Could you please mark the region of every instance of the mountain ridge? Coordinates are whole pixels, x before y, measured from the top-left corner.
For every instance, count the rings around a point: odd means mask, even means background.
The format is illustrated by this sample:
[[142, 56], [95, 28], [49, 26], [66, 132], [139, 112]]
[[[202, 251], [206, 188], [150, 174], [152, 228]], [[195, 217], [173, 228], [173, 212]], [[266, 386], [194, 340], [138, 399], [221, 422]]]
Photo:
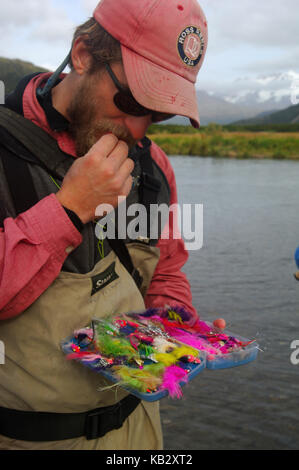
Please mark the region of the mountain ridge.
[[[249, 92], [240, 93], [235, 95], [236, 99], [226, 94], [222, 96], [218, 93], [211, 92], [199, 89], [197, 92], [197, 96], [201, 125], [205, 126], [213, 122], [220, 125], [252, 123], [268, 123], [271, 115], [286, 109], [287, 97], [279, 101], [273, 99], [262, 101], [259, 100], [260, 92], [253, 90]], [[4, 57], [0, 57], [0, 80], [5, 84], [5, 94], [8, 94], [14, 90], [18, 83], [24, 76], [37, 72], [48, 72], [49, 70], [29, 62], [18, 59], [9, 59]], [[165, 123], [169, 124], [190, 125], [189, 119], [181, 116], [177, 116]], [[292, 118], [295, 122], [299, 122], [299, 116], [295, 114]]]
[[14, 90], [18, 83], [24, 76], [37, 72], [48, 72], [49, 70], [35, 65], [34, 63], [24, 61], [20, 59], [8, 59], [0, 56], [0, 80], [4, 83], [6, 95], [10, 93]]
[[244, 125], [267, 124], [294, 124], [299, 123], [299, 104], [293, 105], [283, 110], [277, 111], [273, 113], [258, 117], [257, 115], [254, 119], [241, 120], [237, 121], [232, 124], [237, 125]]

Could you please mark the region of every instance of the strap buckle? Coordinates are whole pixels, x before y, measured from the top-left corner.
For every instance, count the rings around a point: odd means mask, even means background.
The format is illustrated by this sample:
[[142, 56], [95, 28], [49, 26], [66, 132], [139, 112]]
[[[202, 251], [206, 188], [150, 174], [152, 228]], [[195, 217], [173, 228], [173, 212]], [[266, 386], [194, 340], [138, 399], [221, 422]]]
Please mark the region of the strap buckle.
[[122, 426], [123, 422], [122, 411], [121, 403], [120, 402], [115, 405], [108, 407], [100, 408], [89, 413], [86, 418], [85, 427], [85, 436], [87, 440], [90, 440], [102, 437], [108, 432], [114, 429], [118, 429]]

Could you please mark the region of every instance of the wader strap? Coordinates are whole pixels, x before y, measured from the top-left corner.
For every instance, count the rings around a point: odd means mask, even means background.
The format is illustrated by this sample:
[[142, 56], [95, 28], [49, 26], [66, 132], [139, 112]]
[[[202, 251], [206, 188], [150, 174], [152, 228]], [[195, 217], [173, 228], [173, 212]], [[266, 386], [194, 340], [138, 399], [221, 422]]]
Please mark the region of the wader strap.
[[4, 171], [14, 205], [17, 214], [21, 214], [37, 203], [38, 198], [29, 169], [26, 161], [15, 156], [14, 154], [7, 152], [5, 148], [1, 148], [1, 157]]
[[[2, 148], [1, 153], [2, 161], [7, 181], [17, 214], [24, 212], [36, 204], [39, 199], [36, 192], [31, 174], [28, 167], [28, 155], [25, 162], [22, 155], [16, 156], [16, 150], [12, 151], [14, 145], [24, 144], [26, 148], [37, 159], [36, 163], [39, 164], [40, 155], [44, 155], [40, 165], [48, 171], [49, 171], [48, 165], [52, 158], [54, 151], [56, 163], [52, 167], [53, 172], [62, 171], [60, 178], [63, 179], [67, 170], [63, 165], [57, 164], [57, 154], [61, 152], [53, 139], [37, 126], [13, 112], [7, 109], [3, 112], [4, 108], [0, 107], [0, 126], [10, 133], [5, 140], [6, 134], [0, 131]], [[134, 266], [128, 250], [123, 240], [112, 240], [108, 239], [110, 246], [134, 280], [139, 290], [143, 280], [138, 271]], [[68, 157], [67, 166], [74, 162], [72, 157]], [[13, 126], [13, 118], [17, 119], [16, 124], [16, 130]], [[21, 125], [24, 120], [26, 123], [24, 130]], [[48, 139], [51, 143], [51, 147], [47, 146]], [[8, 117], [8, 122], [4, 120], [5, 116]], [[47, 162], [47, 166], [42, 162]], [[29, 133], [29, 137], [25, 134]]]
[[[0, 126], [3, 128], [23, 146], [28, 151], [35, 157], [36, 163], [43, 167], [55, 177], [63, 179], [73, 162], [73, 157], [62, 152], [59, 147], [56, 141], [38, 126], [29, 120], [9, 109], [2, 106], [0, 106]], [[4, 146], [9, 147], [9, 142], [5, 138]], [[10, 142], [10, 147], [12, 146]]]
[[143, 281], [143, 279], [138, 270], [134, 266], [130, 255], [126, 245], [123, 240], [115, 239], [111, 239], [107, 238], [107, 240], [112, 249], [121, 261], [127, 270], [134, 280], [138, 288], [140, 289]]
[[158, 196], [159, 192], [161, 188], [161, 182], [155, 178], [154, 173], [153, 166], [153, 162], [150, 150], [151, 145], [151, 141], [146, 137], [141, 141], [143, 145], [143, 150], [138, 152], [138, 156], [141, 164], [142, 172], [140, 190], [140, 195], [141, 203], [146, 207], [147, 215], [147, 233], [143, 234], [146, 238], [150, 239], [150, 204], [157, 204]]
[[119, 429], [127, 418], [136, 408], [141, 400], [132, 395], [129, 395], [115, 405], [108, 407], [99, 408], [83, 413], [58, 413], [38, 412], [20, 411], [4, 408], [0, 408], [0, 434], [13, 439], [36, 442], [58, 441], [61, 440], [78, 438], [84, 436], [89, 440], [102, 437], [107, 433], [115, 429]]

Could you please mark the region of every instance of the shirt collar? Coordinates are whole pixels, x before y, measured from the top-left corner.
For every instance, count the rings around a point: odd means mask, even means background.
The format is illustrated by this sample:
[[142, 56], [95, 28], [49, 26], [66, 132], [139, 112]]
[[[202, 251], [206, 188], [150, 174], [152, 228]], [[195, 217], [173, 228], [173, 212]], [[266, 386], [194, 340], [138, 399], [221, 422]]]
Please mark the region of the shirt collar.
[[44, 97], [37, 96], [37, 98], [40, 104], [44, 111], [49, 125], [52, 130], [58, 132], [67, 131], [69, 127], [69, 121], [60, 113], [53, 107], [52, 97], [52, 93], [50, 92]]
[[[26, 87], [23, 96], [23, 111], [24, 117], [40, 127], [57, 141], [58, 145], [62, 151], [76, 158], [77, 156], [75, 143], [68, 130], [63, 130], [59, 132], [53, 130], [50, 126], [45, 111], [37, 99], [37, 90], [51, 75], [51, 73], [44, 73], [33, 77]], [[50, 108], [54, 108], [50, 100]], [[52, 121], [52, 126], [56, 127], [53, 122]], [[68, 124], [66, 118], [64, 122]], [[62, 73], [61, 79], [64, 78]]]

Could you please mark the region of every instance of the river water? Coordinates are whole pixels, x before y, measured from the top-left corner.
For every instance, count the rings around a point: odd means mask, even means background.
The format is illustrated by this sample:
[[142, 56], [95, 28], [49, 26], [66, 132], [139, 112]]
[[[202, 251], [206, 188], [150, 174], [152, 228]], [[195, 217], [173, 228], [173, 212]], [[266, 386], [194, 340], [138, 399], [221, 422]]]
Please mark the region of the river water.
[[225, 318], [230, 331], [248, 338], [256, 338], [262, 351], [255, 362], [244, 366], [220, 371], [205, 370], [184, 388], [183, 400], [162, 399], [161, 408], [165, 450], [242, 449], [299, 449], [299, 365], [293, 365], [290, 358], [293, 351], [290, 347], [292, 342], [299, 339], [299, 283], [293, 277], [295, 270], [294, 253], [299, 243], [299, 162], [262, 160], [233, 160], [225, 159], [175, 156], [170, 158], [176, 175], [180, 203], [203, 204], [204, 218], [204, 238], [202, 250], [190, 251], [189, 260], [184, 269], [189, 279], [193, 295], [193, 303], [203, 320], [212, 320], [219, 317]]

